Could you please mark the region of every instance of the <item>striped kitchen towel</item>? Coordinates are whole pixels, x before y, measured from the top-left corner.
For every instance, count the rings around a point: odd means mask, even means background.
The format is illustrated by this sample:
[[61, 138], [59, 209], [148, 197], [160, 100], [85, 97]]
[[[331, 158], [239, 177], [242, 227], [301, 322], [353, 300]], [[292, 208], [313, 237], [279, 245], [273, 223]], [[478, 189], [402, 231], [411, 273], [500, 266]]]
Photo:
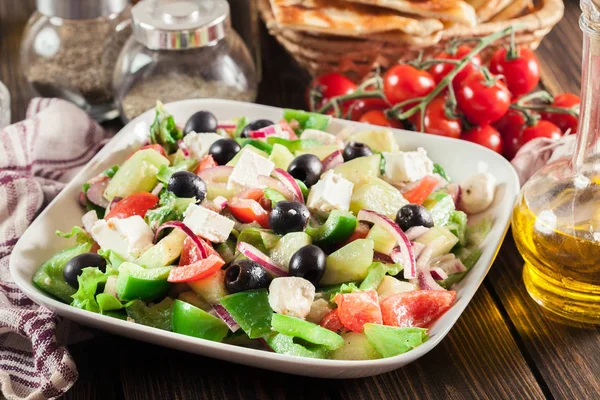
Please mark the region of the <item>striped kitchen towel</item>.
[[62, 321], [46, 307], [39, 306], [25, 296], [12, 281], [8, 272], [9, 257], [16, 242], [39, 212], [92, 157], [105, 142], [106, 133], [100, 126], [77, 107], [63, 100], [35, 98], [29, 105], [26, 119], [4, 128], [0, 133], [0, 383], [1, 395], [8, 399], [39, 399], [56, 398], [68, 390], [77, 379], [77, 370], [71, 357], [64, 346], [64, 335], [58, 334], [69, 330], [67, 321]]

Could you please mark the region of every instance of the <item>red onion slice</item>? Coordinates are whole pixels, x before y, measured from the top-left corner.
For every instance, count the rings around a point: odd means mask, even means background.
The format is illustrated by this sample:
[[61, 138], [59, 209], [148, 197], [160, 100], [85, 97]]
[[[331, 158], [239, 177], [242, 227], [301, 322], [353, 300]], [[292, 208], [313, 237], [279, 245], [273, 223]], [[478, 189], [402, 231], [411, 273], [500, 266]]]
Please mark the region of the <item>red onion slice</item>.
[[218, 196], [213, 199], [213, 203], [222, 211], [225, 207], [226, 206], [228, 201], [227, 198], [226, 198], [222, 196]]
[[268, 137], [269, 136], [279, 136], [278, 134], [278, 130], [281, 131], [281, 129], [276, 123], [275, 125], [271, 125], [260, 129], [248, 132], [248, 137], [254, 139], [264, 139]]
[[118, 196], [115, 196], [110, 202], [105, 211], [105, 215], [108, 215], [111, 210], [116, 204], [122, 200], [123, 200], [123, 198]]
[[467, 271], [467, 269], [459, 258], [454, 258], [454, 259], [443, 262], [438, 265], [438, 267], [448, 274], [448, 275]]
[[428, 266], [431, 260], [434, 247], [429, 245], [427, 245], [421, 253], [416, 264], [417, 271], [416, 275], [416, 279], [411, 279], [410, 282], [417, 284], [421, 290], [446, 290], [438, 284], [433, 277], [431, 272]]
[[384, 263], [393, 264], [394, 262], [390, 256], [379, 252], [374, 252], [374, 254], [373, 259]]
[[214, 311], [217, 315], [218, 317], [222, 319], [229, 328], [231, 332], [236, 332], [240, 327], [239, 325], [234, 319], [231, 315], [223, 306], [219, 304], [216, 304], [212, 306]]
[[292, 191], [294, 200], [304, 204], [304, 197], [302, 193], [301, 189], [296, 181], [291, 174], [284, 170], [280, 168], [275, 168], [272, 175], [281, 182], [289, 189]]
[[394, 262], [400, 262], [404, 268], [404, 279], [416, 278], [416, 264], [410, 241], [402, 231], [392, 220], [385, 216], [372, 210], [361, 210], [358, 214], [358, 219], [364, 221], [370, 222], [378, 225], [395, 237], [399, 248], [399, 252], [390, 254], [391, 257]]
[[439, 267], [434, 267], [430, 269], [430, 271], [431, 275], [434, 280], [443, 280], [447, 278], [448, 278], [448, 274], [442, 269]]
[[217, 128], [218, 129], [231, 130], [236, 129], [237, 125], [237, 124], [232, 121], [226, 121], [218, 123]]
[[189, 150], [185, 144], [183, 140], [179, 140], [177, 143], [178, 148], [182, 151], [185, 157], [189, 157], [190, 153]]
[[343, 155], [341, 150], [336, 150], [336, 151], [327, 156], [322, 162], [323, 166], [323, 170], [326, 171], [344, 163]]
[[217, 182], [222, 183], [226, 183], [233, 170], [233, 166], [218, 166], [216, 167], [208, 168], [201, 171], [197, 174], [207, 183], [213, 183]]
[[200, 252], [202, 259], [208, 257], [208, 253], [201, 240], [190, 228], [180, 221], [169, 221], [161, 225], [156, 231], [154, 239], [154, 243], [156, 243], [160, 232], [161, 231], [166, 228], [178, 228], [182, 230], [187, 236], [191, 238], [194, 243], [198, 248]]
[[273, 178], [262, 175], [258, 175], [258, 183], [267, 187], [275, 190], [279, 192], [283, 195], [289, 200], [295, 199], [294, 193], [285, 185], [281, 182]]
[[164, 185], [163, 184], [159, 182], [153, 190], [152, 190], [151, 194], [158, 196], [164, 187]]
[[105, 208], [109, 207], [109, 201], [104, 198], [104, 192], [110, 180], [108, 178], [101, 180], [91, 184], [86, 193], [87, 199], [92, 203], [100, 207]]
[[429, 229], [429, 228], [422, 226], [415, 226], [410, 228], [405, 232], [406, 237], [411, 241], [411, 242], [415, 240], [419, 237], [426, 233]]
[[239, 242], [237, 248], [240, 252], [251, 260], [257, 262], [267, 270], [276, 276], [288, 276], [288, 272], [283, 269], [275, 264], [269, 257], [253, 246], [245, 242]]
[[446, 189], [448, 193], [452, 198], [455, 205], [459, 203], [460, 202], [461, 194], [461, 188], [459, 184], [455, 183], [451, 183], [446, 186]]

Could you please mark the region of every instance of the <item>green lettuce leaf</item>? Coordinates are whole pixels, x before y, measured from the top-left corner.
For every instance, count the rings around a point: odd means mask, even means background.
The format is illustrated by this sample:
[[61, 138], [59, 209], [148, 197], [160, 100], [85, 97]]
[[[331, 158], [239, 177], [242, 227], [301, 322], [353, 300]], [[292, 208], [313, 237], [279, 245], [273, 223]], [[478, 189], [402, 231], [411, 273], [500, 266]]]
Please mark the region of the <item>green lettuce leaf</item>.
[[194, 198], [179, 198], [171, 192], [165, 190], [160, 194], [159, 207], [153, 210], [149, 210], [146, 214], [145, 219], [149, 226], [154, 230], [164, 223], [168, 221], [179, 220], [183, 220], [183, 214], [189, 205], [196, 202]]
[[98, 267], [88, 267], [83, 269], [82, 274], [78, 277], [79, 287], [76, 293], [72, 295], [73, 300], [71, 306], [94, 312], [100, 312], [100, 308], [96, 298], [96, 293], [100, 284], [105, 284], [109, 275], [107, 273], [103, 273]]
[[159, 303], [151, 306], [146, 305], [142, 300], [134, 300], [126, 304], [126, 310], [128, 317], [133, 319], [137, 323], [169, 331], [172, 329], [171, 324], [171, 312], [173, 301], [171, 298], [167, 297]]
[[177, 150], [177, 141], [183, 138], [183, 132], [177, 127], [173, 116], [166, 111], [162, 103], [158, 102], [157, 101], [155, 118], [150, 128], [150, 140], [152, 144], [160, 144], [169, 155]]
[[83, 244], [88, 243], [93, 244], [93, 240], [89, 234], [82, 228], [78, 226], [74, 226], [70, 232], [62, 232], [57, 229], [56, 233], [59, 237], [66, 238], [71, 238], [75, 236], [77, 244]]

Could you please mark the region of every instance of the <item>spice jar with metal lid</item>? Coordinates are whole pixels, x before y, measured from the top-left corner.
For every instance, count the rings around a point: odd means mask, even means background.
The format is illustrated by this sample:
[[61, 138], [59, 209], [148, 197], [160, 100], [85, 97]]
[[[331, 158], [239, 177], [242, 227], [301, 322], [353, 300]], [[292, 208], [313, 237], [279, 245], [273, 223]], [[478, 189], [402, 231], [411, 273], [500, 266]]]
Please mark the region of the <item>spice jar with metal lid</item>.
[[145, 0], [138, 3], [132, 8], [133, 36], [127, 41], [119, 57], [113, 80], [114, 96], [125, 123], [154, 106], [158, 99], [164, 103], [191, 98], [220, 98], [244, 101], [253, 101], [256, 95], [257, 83], [255, 67], [248, 50], [240, 38], [230, 25], [229, 6], [226, 0]]
[[101, 121], [118, 117], [118, 111], [113, 101], [112, 92], [112, 77], [117, 58], [124, 43], [130, 35], [130, 0], [36, 0], [37, 9], [28, 22], [21, 47], [21, 62], [25, 76], [37, 94], [46, 97], [58, 97], [71, 101], [86, 111], [94, 118]]

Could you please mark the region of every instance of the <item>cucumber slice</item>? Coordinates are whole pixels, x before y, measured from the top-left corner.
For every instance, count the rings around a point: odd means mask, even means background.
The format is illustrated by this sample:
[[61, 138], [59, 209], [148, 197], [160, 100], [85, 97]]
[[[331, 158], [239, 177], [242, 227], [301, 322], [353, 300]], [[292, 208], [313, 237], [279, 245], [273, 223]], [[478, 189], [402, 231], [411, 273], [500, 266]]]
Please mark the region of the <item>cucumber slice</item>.
[[218, 270], [213, 275], [196, 281], [188, 282], [188, 284], [193, 291], [203, 300], [209, 304], [218, 304], [221, 298], [228, 295], [224, 282], [225, 276], [225, 270]]
[[378, 177], [380, 174], [380, 169], [381, 155], [377, 154], [370, 156], [357, 158], [344, 163], [334, 168], [333, 171], [355, 184], [359, 184], [364, 181], [368, 181], [373, 177]]
[[362, 182], [356, 186], [354, 188], [350, 204], [350, 210], [356, 214], [363, 209], [376, 211], [394, 220], [399, 209], [408, 203], [397, 188], [383, 180], [372, 176], [369, 180]]
[[285, 235], [279, 241], [271, 250], [270, 257], [276, 264], [283, 267], [287, 270], [289, 265], [290, 260], [294, 253], [303, 247], [312, 243], [312, 240], [310, 236], [303, 232], [293, 232]]
[[133, 193], [146, 192], [150, 192], [156, 185], [158, 181], [157, 174], [161, 166], [169, 166], [169, 160], [153, 149], [144, 149], [136, 152], [128, 159], [121, 166], [110, 181], [104, 192], [104, 197], [109, 201], [116, 197], [126, 197]]
[[452, 248], [457, 244], [459, 239], [446, 227], [435, 226], [415, 240], [416, 242], [433, 247], [432, 257], [433, 257], [449, 253]]
[[286, 147], [277, 143], [273, 145], [273, 149], [268, 159], [273, 162], [277, 168], [280, 168], [287, 171], [287, 169], [292, 161], [293, 161], [295, 157], [293, 153], [289, 151]]
[[373, 225], [368, 234], [366, 238], [374, 241], [374, 250], [380, 253], [386, 254], [390, 254], [393, 249], [397, 243], [396, 238], [387, 231], [378, 225]]
[[370, 343], [363, 333], [351, 332], [345, 332], [341, 334], [344, 341], [344, 346], [331, 353], [330, 358], [338, 360], [369, 360], [382, 358], [381, 356]]
[[137, 264], [149, 269], [163, 267], [171, 265], [181, 254], [186, 234], [182, 231], [178, 229], [174, 229], [171, 233], [162, 239], [156, 244], [144, 252], [135, 262]]
[[323, 146], [319, 146], [303, 149], [295, 152], [295, 155], [298, 156], [304, 154], [313, 154], [317, 156], [321, 160], [325, 159], [328, 156], [340, 148], [336, 145], [327, 145]]
[[373, 259], [374, 247], [374, 242], [369, 239], [359, 239], [350, 243], [331, 254], [327, 258], [325, 273], [320, 281], [320, 285], [333, 285], [351, 281], [362, 281], [366, 276]]
[[451, 213], [455, 210], [455, 205], [452, 198], [448, 193], [442, 192], [433, 192], [427, 199], [423, 204], [430, 212], [434, 222], [434, 226], [443, 226], [447, 224], [450, 218]]
[[[249, 145], [242, 148], [226, 165], [229, 166], [235, 166], [241, 157], [242, 153], [245, 151], [250, 151], [255, 153], [265, 158], [268, 158], [269, 156], [267, 153], [259, 149], [254, 146]], [[209, 191], [210, 193], [210, 189], [209, 187]]]

